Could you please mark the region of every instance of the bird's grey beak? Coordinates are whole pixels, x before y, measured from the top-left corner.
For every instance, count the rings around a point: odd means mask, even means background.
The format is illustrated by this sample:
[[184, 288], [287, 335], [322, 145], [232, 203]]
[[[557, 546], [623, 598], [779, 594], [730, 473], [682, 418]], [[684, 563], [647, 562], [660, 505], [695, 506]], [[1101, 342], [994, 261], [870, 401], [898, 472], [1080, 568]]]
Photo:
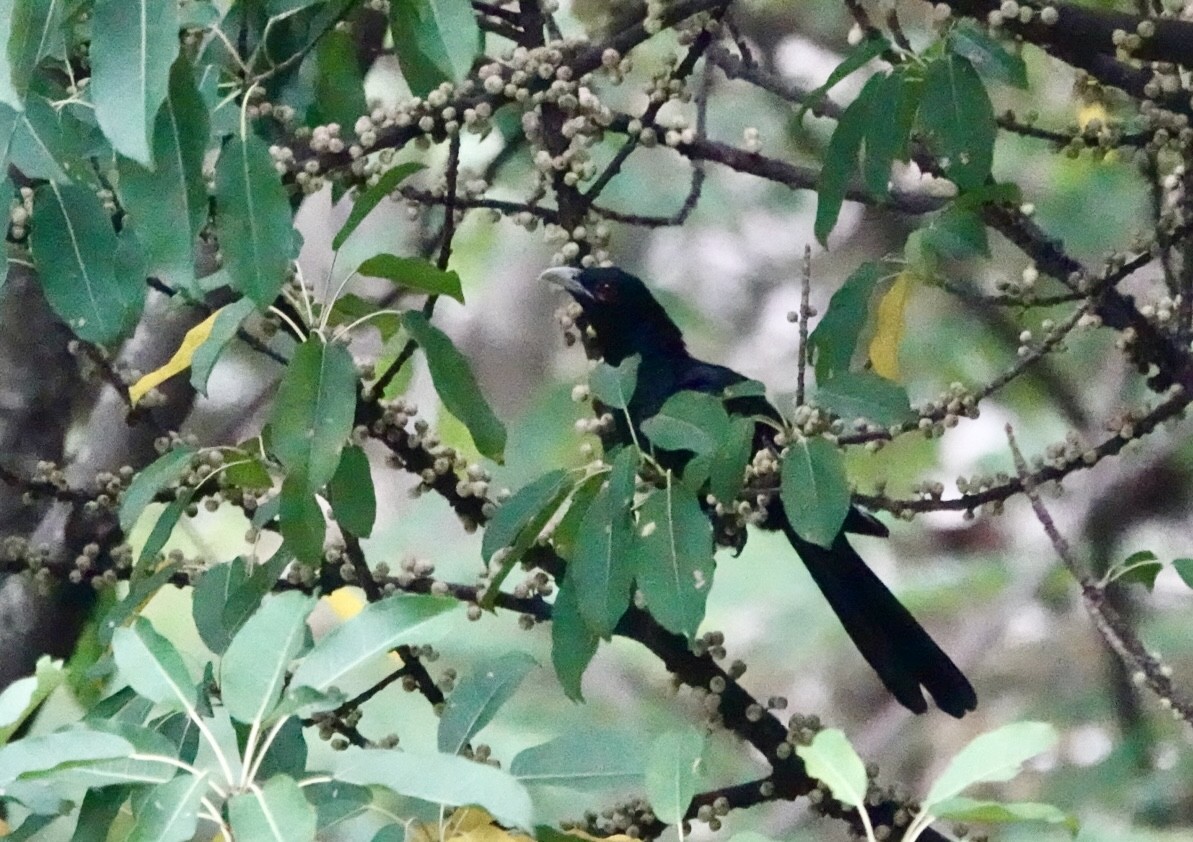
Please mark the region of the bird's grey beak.
[[581, 298], [592, 298], [591, 294], [580, 282], [578, 278], [581, 270], [570, 267], [554, 267], [543, 272], [539, 275], [539, 280], [558, 286], [575, 296]]

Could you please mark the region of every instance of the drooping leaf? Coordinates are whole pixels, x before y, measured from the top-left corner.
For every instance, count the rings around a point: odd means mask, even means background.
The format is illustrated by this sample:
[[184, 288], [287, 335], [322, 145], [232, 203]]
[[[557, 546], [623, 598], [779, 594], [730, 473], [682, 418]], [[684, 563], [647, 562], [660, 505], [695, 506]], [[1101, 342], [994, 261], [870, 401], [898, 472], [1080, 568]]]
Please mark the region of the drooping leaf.
[[153, 389], [175, 376], [190, 368], [195, 354], [210, 337], [220, 311], [216, 311], [186, 333], [180, 346], [165, 364], [143, 376], [128, 388], [130, 401], [134, 407]]
[[231, 827], [236, 838], [264, 842], [314, 842], [316, 831], [316, 810], [304, 796], [302, 790], [294, 779], [285, 775], [277, 775], [264, 782], [261, 787], [230, 797], [227, 808]]
[[898, 354], [905, 326], [904, 313], [911, 288], [911, 279], [908, 273], [902, 272], [894, 281], [878, 301], [875, 329], [869, 345], [868, 354], [874, 372], [888, 380], [897, 382], [900, 378], [900, 372]]
[[482, 542], [482, 558], [488, 563], [499, 550], [505, 549], [500, 570], [492, 571], [485, 595], [480, 604], [484, 608], [490, 608], [500, 591], [500, 586], [508, 574], [537, 539], [543, 528], [558, 510], [573, 487], [569, 474], [563, 470], [556, 470], [544, 475], [521, 489], [499, 507], [487, 525]]
[[113, 654], [123, 676], [140, 695], [159, 704], [172, 706], [179, 705], [188, 710], [193, 709], [197, 702], [196, 688], [178, 652], [170, 641], [158, 633], [149, 621], [138, 616], [130, 627], [117, 628], [112, 636]]
[[923, 801], [923, 809], [930, 810], [937, 804], [954, 797], [970, 786], [978, 783], [1007, 781], [1016, 776], [1025, 762], [1035, 756], [1052, 748], [1059, 741], [1056, 729], [1049, 724], [1037, 722], [1017, 722], [978, 736], [956, 754], [932, 785]]
[[880, 80], [869, 104], [861, 170], [866, 187], [876, 196], [883, 197], [889, 195], [889, 181], [892, 162], [905, 159], [910, 132], [919, 103], [922, 82], [900, 66]]
[[295, 242], [288, 199], [264, 141], [251, 134], [247, 139], [233, 138], [225, 144], [216, 167], [215, 192], [217, 233], [232, 287], [250, 298], [262, 309], [272, 304], [285, 280], [291, 260], [295, 255]]
[[418, 595], [396, 595], [368, 605], [356, 616], [329, 632], [302, 661], [292, 677], [291, 687], [310, 687], [325, 692], [355, 668], [403, 643], [422, 642], [436, 630], [435, 618], [460, 606], [452, 599]]
[[81, 187], [48, 183], [36, 189], [30, 236], [31, 250], [47, 300], [57, 315], [83, 340], [100, 344], [110, 343], [122, 337], [134, 326], [141, 313], [146, 293], [144, 278], [123, 273], [112, 256], [118, 252], [119, 240], [100, 201], [91, 190]]
[[513, 694], [530, 670], [538, 665], [530, 655], [523, 652], [511, 652], [480, 664], [460, 681], [447, 700], [438, 725], [438, 751], [448, 754], [456, 754], [482, 729], [491, 721], [501, 707]]
[[906, 390], [901, 386], [872, 372], [862, 371], [838, 373], [817, 387], [816, 402], [842, 418], [850, 420], [863, 418], [880, 425], [888, 427], [908, 420], [912, 415]]
[[347, 239], [380, 202], [394, 191], [402, 181], [414, 173], [424, 168], [423, 164], [415, 162], [407, 162], [388, 169], [381, 175], [376, 183], [363, 192], [354, 200], [352, 209], [347, 219], [333, 239], [332, 248], [338, 251]]
[[593, 791], [640, 786], [645, 772], [645, 759], [640, 740], [624, 732], [592, 729], [575, 729], [545, 743], [522, 750], [510, 764], [510, 773], [528, 786], [542, 785], [559, 786], [582, 791]]
[[1022, 57], [1007, 50], [983, 28], [967, 20], [962, 20], [950, 29], [946, 42], [947, 48], [952, 52], [969, 60], [976, 70], [994, 80], [1022, 89], [1028, 88], [1026, 65]]
[[867, 777], [864, 763], [850, 744], [842, 731], [835, 729], [826, 729], [817, 733], [809, 745], [796, 747], [796, 754], [804, 761], [809, 775], [827, 785], [834, 798], [848, 806], [864, 809], [867, 789]]
[[284, 479], [279, 496], [278, 527], [284, 541], [299, 560], [312, 564], [321, 561], [326, 533], [326, 523], [323, 513], [313, 492], [308, 490], [300, 475], [295, 474]]
[[616, 458], [606, 486], [601, 490], [588, 508], [581, 524], [574, 556], [570, 561], [567, 573], [568, 580], [574, 580], [580, 613], [591, 630], [602, 637], [608, 637], [629, 604], [631, 586], [635, 572], [631, 548], [635, 538], [631, 508], [635, 487], [638, 456], [634, 448], [624, 448]]
[[220, 665], [220, 684], [223, 702], [233, 718], [243, 723], [264, 723], [281, 697], [287, 670], [300, 651], [307, 632], [306, 619], [314, 605], [314, 599], [299, 592], [288, 592], [267, 596], [257, 611], [247, 620], [228, 646]]
[[755, 426], [755, 422], [748, 418], [735, 417], [731, 421], [728, 433], [721, 441], [710, 462], [708, 482], [708, 491], [719, 501], [727, 504], [733, 501], [742, 487], [746, 466], [751, 458]]
[[554, 671], [566, 695], [574, 702], [583, 702], [582, 677], [598, 648], [601, 637], [588, 627], [580, 613], [574, 578], [568, 576], [559, 586], [552, 613], [551, 632], [551, 654]]
[[151, 570], [157, 556], [169, 539], [175, 527], [190, 506], [195, 496], [195, 488], [187, 486], [180, 488], [175, 498], [163, 509], [141, 549], [132, 573], [132, 581], [138, 580]]
[[466, 426], [479, 452], [499, 463], [503, 462], [506, 439], [505, 427], [488, 405], [476, 381], [467, 358], [462, 355], [443, 331], [431, 324], [419, 311], [407, 311], [403, 316], [403, 325], [424, 352], [435, 388], [445, 407]]
[[645, 598], [648, 610], [660, 624], [669, 630], [694, 639], [703, 617], [715, 570], [711, 524], [701, 509], [694, 492], [681, 485], [669, 483], [667, 487], [653, 492], [640, 507], [638, 528], [641, 539], [635, 548], [637, 562], [636, 581]]
[[335, 517], [340, 526], [357, 537], [367, 537], [371, 534], [376, 516], [376, 497], [368, 458], [360, 447], [354, 445], [344, 448], [339, 465], [328, 486], [328, 499], [332, 506]]
[[187, 445], [181, 445], [170, 450], [136, 474], [121, 498], [120, 513], [120, 526], [127, 533], [136, 522], [144, 510], [155, 498], [158, 493], [183, 477], [190, 468], [191, 460], [197, 452], [195, 448]]
[[194, 270], [195, 240], [208, 217], [207, 194], [203, 173], [203, 163], [209, 132], [207, 108], [196, 87], [190, 62], [184, 57], [176, 60], [169, 74], [169, 95], [153, 122], [152, 143], [154, 165], [152, 169], [125, 156], [117, 156], [118, 186], [122, 205], [135, 225], [146, 254], [148, 272], [166, 282], [200, 298]]
[[861, 335], [869, 319], [870, 301], [877, 286], [888, 273], [882, 263], [865, 263], [858, 267], [832, 296], [826, 312], [809, 337], [809, 347], [814, 355], [813, 363], [818, 382], [823, 382], [836, 373], [848, 371]]
[[705, 743], [704, 736], [692, 729], [665, 732], [655, 739], [651, 745], [645, 771], [645, 793], [654, 813], [660, 820], [669, 824], [678, 824], [683, 820], [696, 790]]
[[668, 398], [657, 414], [643, 422], [642, 430], [654, 447], [666, 450], [687, 450], [699, 455], [710, 455], [716, 451], [729, 432], [730, 419], [720, 398], [703, 392], [681, 391]]
[[398, 61], [405, 79], [415, 96], [424, 96], [443, 82], [457, 82], [463, 79], [482, 46], [482, 36], [470, 5], [450, 0], [398, 0], [390, 4], [390, 25], [394, 43], [404, 45], [398, 52]]
[[968, 59], [955, 55], [949, 55], [928, 65], [919, 113], [919, 124], [932, 148], [944, 163], [945, 174], [963, 191], [983, 186], [991, 172], [996, 128], [992, 104], [980, 78]]
[[884, 76], [877, 74], [870, 78], [857, 97], [842, 113], [826, 150], [817, 187], [817, 206], [814, 228], [816, 239], [826, 246], [829, 235], [835, 226], [846, 194], [853, 178], [858, 172], [858, 157], [863, 142], [866, 136], [874, 102], [884, 83]]
[[373, 256], [361, 263], [358, 269], [360, 275], [384, 278], [399, 286], [415, 292], [433, 295], [446, 295], [462, 303], [464, 299], [459, 275], [453, 270], [442, 270], [426, 259], [417, 257], [402, 257], [384, 253]]
[[801, 119], [807, 110], [814, 108], [832, 88], [890, 48], [889, 42], [880, 36], [866, 38], [853, 48], [841, 63], [836, 66], [822, 85], [808, 94], [797, 118]]
[[346, 130], [353, 126], [359, 115], [370, 113], [365, 96], [364, 77], [352, 35], [348, 31], [332, 28], [318, 40], [314, 53], [316, 71], [314, 98], [308, 114], [308, 123], [315, 125], [337, 123]]
[[595, 398], [612, 409], [625, 409], [632, 397], [636, 388], [638, 370], [641, 363], [641, 355], [636, 354], [625, 358], [618, 366], [614, 367], [603, 361], [597, 364], [589, 374], [589, 388]]
[[317, 492], [333, 477], [339, 464], [342, 450], [351, 431], [355, 408], [357, 373], [351, 354], [341, 343], [326, 344], [313, 335], [295, 350], [278, 390], [269, 424], [272, 451], [291, 476], [300, 478], [300, 486], [309, 493]]
[[796, 532], [803, 539], [823, 547], [829, 547], [839, 533], [850, 505], [850, 492], [842, 454], [838, 449], [823, 438], [802, 438], [788, 445], [787, 456], [782, 460], [780, 498], [787, 516]]
[[453, 755], [418, 753], [385, 749], [364, 751], [352, 750], [341, 753], [341, 760], [335, 772], [336, 779], [364, 786], [384, 786], [401, 795], [448, 806], [478, 805], [486, 809], [503, 824], [526, 828], [533, 826], [533, 809], [530, 797], [524, 786], [509, 773]]
[[91, 19], [92, 32], [90, 53], [91, 73], [90, 93], [100, 127], [118, 152], [150, 168], [154, 166], [151, 136], [159, 107], [168, 94], [170, 68], [179, 52], [178, 25], [178, 5], [176, 0], [96, 0]]
[[214, 318], [207, 336], [200, 346], [194, 350], [190, 362], [190, 381], [192, 386], [203, 395], [207, 395], [207, 383], [213, 368], [225, 349], [236, 335], [241, 325], [258, 308], [250, 298], [242, 298], [213, 312]]
[[41, 60], [48, 55], [62, 56], [65, 52], [62, 32], [63, 0], [15, 0], [8, 11], [0, 8], [0, 12], [11, 15], [11, 35], [0, 43], [7, 46], [7, 59], [11, 69], [11, 82], [18, 96], [23, 98], [27, 93], [30, 81]]

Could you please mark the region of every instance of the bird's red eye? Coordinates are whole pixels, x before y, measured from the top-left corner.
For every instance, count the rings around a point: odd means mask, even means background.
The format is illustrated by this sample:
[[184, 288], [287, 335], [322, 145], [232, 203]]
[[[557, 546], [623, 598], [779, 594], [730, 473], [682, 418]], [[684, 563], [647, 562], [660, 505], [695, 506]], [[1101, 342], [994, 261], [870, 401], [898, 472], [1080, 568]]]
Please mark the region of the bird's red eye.
[[599, 301], [608, 302], [615, 300], [616, 296], [616, 288], [614, 284], [608, 281], [601, 281], [595, 286], [594, 295]]

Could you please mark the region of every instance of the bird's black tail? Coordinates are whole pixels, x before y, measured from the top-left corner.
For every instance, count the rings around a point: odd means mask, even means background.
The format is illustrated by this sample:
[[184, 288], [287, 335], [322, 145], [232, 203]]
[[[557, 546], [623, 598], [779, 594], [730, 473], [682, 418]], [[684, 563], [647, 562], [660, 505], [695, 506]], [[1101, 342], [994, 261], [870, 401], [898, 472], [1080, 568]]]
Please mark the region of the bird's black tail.
[[940, 709], [957, 718], [976, 708], [977, 698], [973, 687], [960, 670], [866, 564], [848, 542], [844, 532], [838, 535], [830, 549], [823, 548], [798, 537], [785, 515], [781, 515], [777, 520], [857, 648], [895, 698], [914, 713], [923, 713], [928, 708], [920, 686], [928, 691]]

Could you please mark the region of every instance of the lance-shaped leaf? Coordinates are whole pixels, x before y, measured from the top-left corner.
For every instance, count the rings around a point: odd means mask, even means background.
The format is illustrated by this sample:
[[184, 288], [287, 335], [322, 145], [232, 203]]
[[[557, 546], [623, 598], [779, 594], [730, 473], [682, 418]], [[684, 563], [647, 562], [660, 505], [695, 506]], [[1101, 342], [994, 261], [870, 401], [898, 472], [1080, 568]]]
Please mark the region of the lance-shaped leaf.
[[258, 842], [305, 842], [316, 838], [316, 808], [306, 800], [302, 790], [294, 779], [285, 775], [278, 775], [271, 778], [258, 788], [232, 797], [227, 804], [231, 827], [236, 838]]
[[598, 648], [601, 637], [588, 627], [580, 613], [574, 578], [568, 576], [559, 586], [553, 607], [551, 627], [551, 655], [554, 671], [567, 697], [573, 701], [583, 702], [582, 677]]
[[977, 71], [996, 81], [1002, 82], [1021, 89], [1028, 88], [1026, 64], [1020, 55], [1008, 51], [984, 29], [967, 20], [961, 20], [949, 30], [946, 44], [950, 51], [969, 60]]
[[291, 476], [301, 477], [301, 485], [309, 494], [320, 490], [334, 475], [339, 464], [342, 450], [351, 431], [355, 407], [357, 373], [351, 354], [341, 343], [326, 344], [313, 335], [297, 348], [279, 386], [269, 424], [272, 451]]
[[354, 200], [352, 209], [347, 219], [332, 241], [333, 250], [338, 250], [355, 230], [380, 202], [394, 191], [401, 182], [414, 173], [424, 168], [423, 164], [415, 162], [407, 162], [388, 169], [381, 175], [376, 183], [363, 192]]
[[117, 156], [118, 186], [122, 204], [135, 224], [146, 255], [149, 272], [169, 284], [199, 295], [194, 272], [194, 242], [208, 215], [207, 193], [203, 173], [203, 161], [209, 135], [207, 108], [196, 87], [190, 62], [180, 57], [170, 70], [168, 98], [154, 120], [152, 139], [154, 165], [153, 170], [125, 156]]
[[382, 253], [367, 259], [360, 264], [358, 271], [361, 275], [384, 278], [398, 286], [419, 293], [425, 293], [431, 295], [446, 295], [462, 303], [464, 300], [459, 275], [454, 271], [440, 269], [426, 259], [417, 257], [400, 257], [392, 254]]
[[192, 447], [183, 445], [170, 450], [138, 472], [121, 498], [120, 513], [120, 521], [121, 529], [128, 532], [136, 522], [146, 507], [153, 502], [159, 492], [180, 480], [189, 470], [192, 458], [197, 451]]
[[946, 175], [963, 191], [983, 186], [991, 172], [996, 129], [993, 107], [982, 81], [968, 60], [958, 55], [949, 55], [930, 64], [927, 70], [919, 113], [919, 123], [932, 148], [943, 161]]
[[510, 773], [527, 785], [550, 785], [585, 791], [600, 791], [641, 785], [645, 769], [645, 759], [640, 739], [620, 731], [582, 729], [570, 731], [548, 742], [522, 750], [510, 763]]
[[814, 229], [817, 240], [824, 245], [836, 224], [845, 196], [858, 169], [859, 152], [867, 131], [874, 101], [883, 83], [883, 76], [877, 73], [866, 84], [856, 98], [842, 113], [826, 150], [817, 188], [818, 197]]
[[964, 823], [1011, 824], [1039, 823], [1064, 826], [1073, 837], [1078, 834], [1079, 824], [1076, 817], [1051, 804], [1031, 802], [1001, 802], [978, 800], [962, 797], [955, 797], [934, 805], [931, 813], [936, 817]]
[[225, 144], [217, 164], [215, 185], [216, 225], [225, 265], [234, 288], [250, 298], [262, 309], [273, 302], [285, 280], [290, 262], [295, 253], [295, 241], [288, 199], [264, 141], [251, 134], [247, 139], [233, 138]]
[[445, 333], [430, 323], [422, 313], [408, 310], [403, 316], [403, 325], [424, 352], [435, 388], [446, 409], [466, 426], [479, 452], [499, 463], [503, 461], [506, 441], [506, 430], [484, 398], [476, 381], [467, 358], [462, 355]]
[[802, 438], [789, 445], [782, 463], [780, 497], [786, 514], [796, 532], [801, 538], [823, 547], [829, 547], [839, 533], [850, 507], [850, 492], [842, 454], [836, 447], [823, 438]]
[[443, 82], [457, 82], [464, 78], [481, 47], [482, 37], [471, 5], [453, 0], [398, 0], [389, 4], [391, 27], [394, 43], [404, 45], [398, 53], [398, 61], [405, 79], [415, 96], [424, 96]]
[[808, 93], [805, 99], [805, 104], [799, 113], [797, 119], [802, 119], [805, 112], [814, 107], [832, 88], [890, 48], [889, 42], [880, 36], [866, 38], [851, 50], [845, 58], [829, 75], [825, 82], [818, 88]]
[[507, 575], [535, 542], [545, 525], [556, 513], [573, 487], [572, 479], [567, 472], [561, 469], [546, 474], [521, 489], [499, 507], [487, 525], [482, 543], [482, 558], [490, 562], [499, 551], [505, 550], [499, 570], [492, 571], [481, 606], [491, 608]]
[[891, 167], [894, 160], [905, 160], [910, 132], [919, 103], [922, 81], [900, 67], [879, 80], [874, 96], [870, 97], [861, 170], [866, 187], [876, 196], [888, 196]]
[[236, 335], [242, 323], [257, 310], [256, 305], [251, 299], [244, 298], [218, 309], [213, 315], [213, 320], [206, 338], [194, 351], [190, 360], [190, 381], [192, 386], [202, 394], [207, 395], [207, 382], [211, 372], [222, 353]]
[[654, 491], [640, 507], [638, 527], [640, 539], [635, 548], [637, 562], [636, 581], [645, 598], [649, 611], [665, 628], [693, 639], [702, 620], [715, 569], [711, 524], [701, 509], [694, 492], [681, 485], [669, 483], [667, 488]]
[[1050, 749], [1059, 741], [1056, 729], [1049, 724], [1037, 722], [1018, 722], [978, 736], [957, 753], [932, 785], [923, 801], [923, 809], [930, 811], [937, 804], [955, 797], [968, 787], [978, 783], [1007, 781], [1016, 776], [1024, 763], [1033, 757]]
[[113, 258], [121, 245], [106, 213], [94, 192], [82, 187], [49, 183], [36, 189], [31, 226], [31, 250], [47, 300], [53, 309], [81, 339], [100, 344], [112, 343], [130, 330], [139, 317], [146, 293], [144, 276], [135, 276]]
[[167, 95], [170, 68], [179, 52], [178, 25], [178, 5], [176, 0], [97, 0], [92, 11], [90, 44], [91, 80], [90, 90], [98, 123], [116, 151], [148, 167], [153, 167], [153, 153], [150, 138], [159, 107]]
[[314, 606], [314, 599], [296, 591], [268, 596], [234, 637], [222, 659], [220, 669], [222, 698], [231, 716], [242, 723], [261, 723], [265, 721], [281, 697], [287, 669], [302, 647], [307, 631], [306, 618]]
[[[49, 55], [63, 56], [64, 52], [64, 42], [61, 29], [62, 24], [64, 0], [16, 0], [10, 4], [11, 17], [11, 36], [0, 42], [0, 46], [7, 44], [7, 57], [11, 70], [12, 85], [19, 97], [24, 97], [28, 90], [30, 81], [41, 59]], [[9, 13], [0, 6], [0, 12]]]
[[291, 553], [282, 548], [264, 564], [252, 565], [241, 556], [226, 564], [217, 565], [204, 574], [194, 589], [191, 613], [200, 636], [211, 651], [219, 655], [226, 650], [233, 637], [255, 611], [266, 593], [274, 586], [286, 566], [292, 559]]
[[0, 748], [0, 787], [4, 787], [24, 775], [47, 771], [64, 764], [119, 758], [132, 753], [134, 748], [128, 741], [116, 735], [89, 730], [75, 729], [38, 736], [26, 737]]
[[396, 595], [366, 606], [360, 613], [328, 633], [301, 662], [291, 681], [291, 687], [311, 687], [321, 692], [326, 691], [359, 666], [405, 643], [425, 642], [427, 637], [442, 633], [444, 626], [434, 622], [439, 616], [460, 606], [452, 599], [415, 595]]
[[345, 127], [352, 126], [360, 115], [369, 113], [370, 109], [366, 101], [364, 79], [361, 62], [357, 54], [354, 38], [348, 31], [333, 28], [318, 39], [314, 52], [315, 78], [314, 98], [308, 111], [308, 124], [319, 125], [337, 123]]
[[523, 652], [512, 652], [480, 664], [460, 681], [447, 700], [438, 725], [438, 749], [446, 754], [456, 754], [482, 729], [491, 721], [501, 707], [512, 695], [530, 670], [537, 666], [535, 659]]
[[143, 799], [138, 800], [139, 809], [134, 812], [134, 822], [127, 838], [136, 842], [158, 842], [184, 842], [193, 838], [197, 829], [199, 811], [203, 797], [207, 794], [206, 775], [195, 775], [183, 773], [172, 780], [152, 788]]
[[602, 637], [608, 637], [629, 604], [635, 567], [631, 550], [635, 539], [631, 508], [635, 488], [638, 453], [634, 448], [627, 447], [616, 457], [609, 479], [588, 508], [581, 523], [574, 556], [568, 566], [568, 579], [575, 582], [577, 600], [581, 615], [591, 630]]
[[138, 616], [131, 626], [116, 629], [112, 637], [113, 655], [121, 673], [138, 694], [159, 704], [180, 706], [191, 711], [197, 703], [197, 691], [179, 653], [169, 641], [157, 632], [149, 621]]

